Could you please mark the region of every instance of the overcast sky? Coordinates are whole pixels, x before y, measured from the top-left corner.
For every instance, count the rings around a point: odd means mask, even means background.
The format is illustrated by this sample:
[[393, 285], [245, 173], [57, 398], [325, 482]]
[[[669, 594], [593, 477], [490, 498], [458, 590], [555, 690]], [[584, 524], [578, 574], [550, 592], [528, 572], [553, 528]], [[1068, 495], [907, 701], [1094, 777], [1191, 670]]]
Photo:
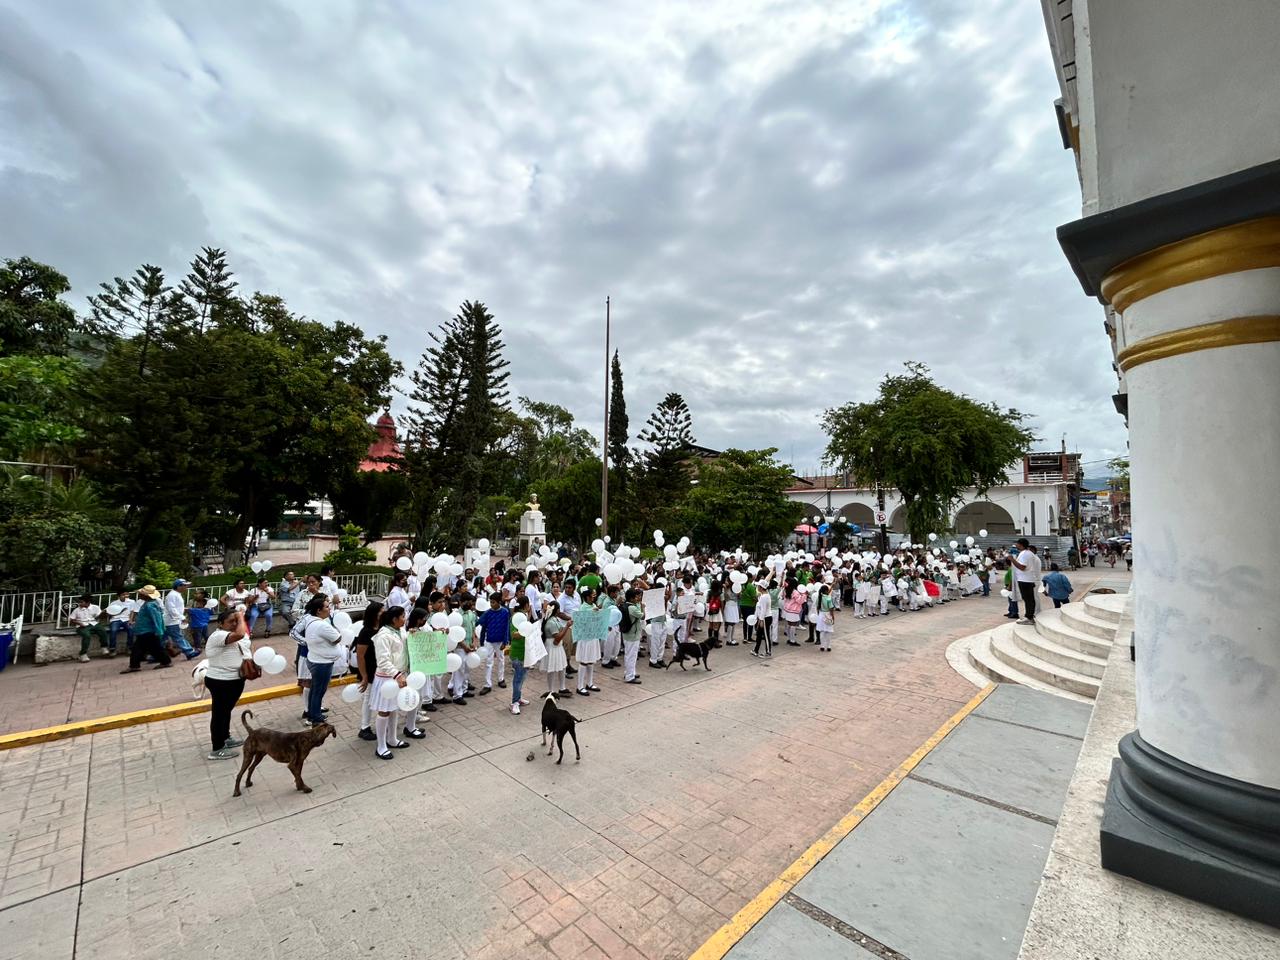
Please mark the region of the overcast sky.
[[0, 0], [0, 257], [29, 254], [68, 273], [79, 306], [99, 282], [152, 261], [175, 277], [202, 244], [224, 247], [244, 287], [282, 294], [295, 309], [319, 320], [348, 319], [388, 338], [407, 366], [420, 356], [427, 333], [467, 298], [485, 301], [505, 330], [514, 392], [565, 404], [598, 436], [601, 414], [604, 296], [612, 295], [633, 435], [666, 390], [685, 394], [699, 441], [710, 446], [776, 447], [801, 470], [817, 465], [825, 440], [817, 420], [823, 407], [872, 396], [881, 377], [912, 358], [927, 363], [944, 386], [1032, 413], [1043, 448], [1066, 441], [1091, 461], [1124, 452], [1126, 432], [1110, 401], [1115, 382], [1100, 307], [1083, 295], [1054, 239], [1055, 226], [1080, 216], [1073, 158], [1061, 146], [1052, 106], [1057, 90], [1039, 6], [1026, 0], [804, 3], [709, 0], [623, 4], [551, 2], [105, 2]]

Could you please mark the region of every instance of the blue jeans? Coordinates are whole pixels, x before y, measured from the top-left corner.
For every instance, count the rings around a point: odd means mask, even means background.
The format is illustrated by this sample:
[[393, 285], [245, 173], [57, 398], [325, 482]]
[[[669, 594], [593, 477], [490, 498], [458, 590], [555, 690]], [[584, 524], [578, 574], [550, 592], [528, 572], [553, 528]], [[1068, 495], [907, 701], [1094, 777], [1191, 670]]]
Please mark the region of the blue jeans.
[[311, 677], [311, 684], [309, 692], [307, 716], [314, 723], [323, 722], [324, 718], [321, 712], [324, 697], [331, 679], [334, 666], [333, 662], [316, 662], [308, 661]]
[[986, 597], [990, 596], [990, 585], [989, 581], [983, 581], [982, 586], [982, 596]]
[[175, 643], [175, 644], [188, 660], [195, 658], [198, 654], [187, 639], [183, 636], [180, 625], [166, 625], [165, 630], [165, 637]]
[[522, 685], [526, 670], [522, 659], [516, 658], [512, 658], [512, 669], [513, 673], [512, 684], [512, 704], [518, 703], [521, 698]]
[[126, 636], [126, 649], [131, 649], [133, 642], [133, 633], [131, 625], [126, 621], [112, 621], [109, 625], [109, 648], [113, 650], [117, 649], [117, 635], [121, 632], [125, 632]]
[[273, 610], [270, 606], [264, 611], [260, 612], [256, 604], [249, 605], [248, 614], [249, 634], [252, 636], [255, 625], [260, 616], [265, 617], [266, 623], [267, 634], [270, 635], [272, 628]]

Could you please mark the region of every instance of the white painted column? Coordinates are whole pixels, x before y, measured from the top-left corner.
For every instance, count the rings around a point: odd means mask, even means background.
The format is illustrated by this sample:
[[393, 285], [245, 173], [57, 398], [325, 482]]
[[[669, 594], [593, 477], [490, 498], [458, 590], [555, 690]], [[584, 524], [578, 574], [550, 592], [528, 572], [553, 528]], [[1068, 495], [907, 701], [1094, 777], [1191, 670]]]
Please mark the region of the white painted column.
[[[1149, 744], [1195, 767], [1252, 784], [1280, 790], [1280, 548], [1280, 342], [1270, 341], [1192, 350], [1127, 366], [1132, 471], [1138, 732]], [[1121, 317], [1128, 345], [1201, 325], [1280, 313], [1280, 268], [1263, 268], [1209, 278], [1167, 289], [1131, 304]]]

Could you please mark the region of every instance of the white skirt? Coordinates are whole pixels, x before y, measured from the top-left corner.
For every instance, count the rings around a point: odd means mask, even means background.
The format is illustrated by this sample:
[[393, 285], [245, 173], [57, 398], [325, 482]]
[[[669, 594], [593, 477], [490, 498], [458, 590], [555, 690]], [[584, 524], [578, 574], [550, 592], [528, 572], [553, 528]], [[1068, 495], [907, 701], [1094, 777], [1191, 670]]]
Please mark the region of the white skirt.
[[816, 625], [816, 631], [822, 633], [831, 633], [834, 629], [834, 622], [828, 611], [818, 614]]
[[547, 648], [547, 654], [538, 664], [541, 670], [548, 673], [561, 671], [567, 668], [567, 658], [563, 644], [549, 644]]
[[719, 613], [708, 613], [705, 618], [705, 622], [709, 624], [720, 624], [724, 622], [723, 614]]
[[594, 639], [579, 641], [574, 655], [580, 664], [589, 664], [597, 662], [601, 659], [601, 641]]
[[312, 678], [308, 659], [305, 657], [299, 657], [296, 665], [298, 681], [308, 681]]
[[376, 676], [369, 689], [369, 703], [371, 711], [384, 712], [390, 713], [398, 710], [398, 696], [401, 688], [394, 677], [388, 677]]
[[789, 612], [784, 609], [781, 613], [781, 617], [784, 622], [796, 624], [801, 621], [800, 613], [798, 612], [793, 613]]
[[723, 619], [726, 624], [735, 624], [740, 622], [740, 611], [738, 605], [731, 600], [726, 602], [723, 608]]

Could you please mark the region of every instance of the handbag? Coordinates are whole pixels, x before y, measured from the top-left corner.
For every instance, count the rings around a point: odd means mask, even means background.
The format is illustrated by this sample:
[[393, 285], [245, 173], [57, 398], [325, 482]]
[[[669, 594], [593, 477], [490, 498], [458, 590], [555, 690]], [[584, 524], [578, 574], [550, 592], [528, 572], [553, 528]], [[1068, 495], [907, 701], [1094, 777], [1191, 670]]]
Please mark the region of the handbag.
[[239, 669], [239, 674], [242, 679], [247, 680], [254, 680], [259, 679], [262, 675], [262, 670], [254, 660], [250, 658], [246, 658], [241, 661]]

